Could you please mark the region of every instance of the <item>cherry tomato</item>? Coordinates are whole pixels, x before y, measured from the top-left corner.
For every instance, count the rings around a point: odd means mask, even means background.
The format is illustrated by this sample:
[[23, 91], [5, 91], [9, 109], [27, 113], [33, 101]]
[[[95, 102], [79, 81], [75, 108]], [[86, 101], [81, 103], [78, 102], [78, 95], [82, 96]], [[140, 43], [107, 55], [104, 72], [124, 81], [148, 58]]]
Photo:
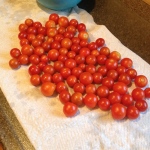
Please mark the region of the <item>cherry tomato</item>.
[[74, 83], [77, 83], [77, 79], [76, 76], [72, 75], [71, 75], [67, 77], [66, 81], [69, 86], [72, 87], [76, 84]]
[[77, 92], [76, 92], [72, 94], [71, 98], [71, 102], [77, 105], [78, 106], [82, 106], [83, 104], [83, 95], [81, 93]]
[[91, 93], [95, 94], [96, 92], [96, 86], [93, 84], [88, 84], [85, 88], [86, 93], [89, 94], [87, 93]]
[[59, 26], [63, 27], [67, 27], [69, 25], [69, 21], [67, 17], [63, 16], [61, 16], [60, 18], [59, 16], [58, 22]]
[[111, 58], [110, 58], [106, 60], [105, 65], [108, 70], [113, 70], [114, 69], [115, 70], [118, 66], [118, 65], [117, 61]]
[[27, 33], [28, 34], [32, 34], [37, 35], [38, 32], [36, 28], [32, 26], [30, 26], [29, 28], [28, 26]]
[[118, 66], [116, 69], [116, 70], [118, 73], [120, 75], [126, 72], [126, 68], [123, 66]]
[[48, 42], [48, 41], [44, 41], [46, 42], [43, 42], [41, 46], [42, 46], [42, 47], [46, 53], [49, 52], [50, 48], [51, 50], [51, 43]]
[[76, 55], [77, 54], [73, 51], [68, 51], [67, 56], [70, 60], [70, 58], [73, 59], [74, 59]]
[[137, 102], [136, 100], [135, 107], [141, 112], [143, 112], [147, 110], [148, 106], [147, 102], [144, 100], [138, 100]]
[[98, 102], [98, 106], [100, 109], [105, 111], [110, 109], [110, 101], [106, 98], [101, 98]]
[[80, 46], [83, 47], [87, 47], [88, 45], [88, 41], [86, 40], [81, 40], [80, 42]]
[[40, 70], [39, 66], [33, 65], [31, 65], [28, 69], [29, 74], [32, 75], [38, 74], [39, 76], [41, 74], [41, 70]]
[[52, 27], [54, 27], [52, 28], [56, 27], [56, 25], [55, 21], [51, 20], [47, 20], [49, 21], [46, 21], [45, 25], [46, 29], [48, 29]]
[[31, 43], [34, 48], [42, 45], [42, 41], [41, 40], [36, 38], [37, 39], [33, 39], [32, 42], [33, 43]]
[[21, 52], [18, 48], [14, 48], [10, 50], [10, 55], [14, 58], [18, 58], [21, 54]]
[[112, 116], [115, 120], [123, 120], [121, 119], [125, 118], [126, 114], [126, 110], [125, 106], [119, 103], [115, 103], [117, 104], [113, 104], [111, 108], [111, 112]]
[[28, 28], [28, 26], [27, 25], [22, 23], [22, 24], [19, 25], [19, 31], [22, 32], [26, 32]]
[[46, 65], [45, 67], [44, 65], [43, 72], [46, 73], [53, 75], [55, 72], [54, 66], [52, 65]]
[[39, 46], [34, 49], [34, 54], [40, 56], [42, 56], [44, 53], [45, 52], [43, 47]]
[[70, 49], [72, 45], [72, 41], [68, 38], [64, 38], [61, 42], [61, 47], [68, 49]]
[[100, 84], [101, 82], [103, 77], [101, 73], [96, 72], [92, 74], [93, 78], [93, 82], [96, 84]]
[[61, 91], [68, 90], [67, 85], [63, 82], [58, 82], [56, 85], [56, 91], [59, 93], [61, 93]]
[[125, 83], [128, 87], [131, 83], [131, 79], [129, 75], [125, 73], [121, 73], [123, 74], [119, 75], [118, 80], [120, 82], [122, 82]]
[[94, 42], [90, 42], [92, 43], [89, 43], [87, 47], [88, 47], [91, 51], [97, 49], [98, 48], [96, 43]]
[[107, 73], [107, 77], [109, 77], [113, 79], [115, 82], [118, 78], [118, 74], [116, 70], [109, 70]]
[[64, 104], [70, 101], [71, 97], [71, 96], [68, 90], [64, 90], [60, 92], [59, 96], [59, 100]]
[[89, 93], [85, 95], [84, 100], [84, 104], [89, 108], [95, 108], [97, 105], [98, 99], [96, 95], [92, 93]]
[[36, 75], [32, 75], [30, 78], [30, 81], [32, 85], [37, 86], [39, 86], [41, 84], [41, 80], [40, 75], [34, 74]]
[[54, 75], [53, 73], [52, 80], [55, 84], [56, 84], [63, 81], [63, 78], [61, 74], [59, 73], [55, 73]]
[[100, 98], [106, 98], [108, 96], [109, 92], [109, 91], [108, 87], [101, 85], [97, 88], [96, 93]]
[[96, 72], [96, 66], [91, 64], [87, 65], [86, 64], [85, 71], [88, 72], [92, 74]]
[[89, 35], [88, 34], [86, 31], [80, 31], [78, 34], [78, 38], [81, 40], [88, 40]]
[[44, 55], [41, 55], [40, 60], [40, 62], [44, 62], [46, 65], [48, 63], [49, 59], [47, 55], [46, 54], [42, 54]]
[[54, 40], [51, 44], [51, 49], [55, 49], [58, 50], [62, 47], [61, 46], [60, 42], [59, 42], [55, 40], [55, 42]]
[[130, 77], [131, 79], [135, 79], [135, 78], [137, 75], [137, 71], [135, 69], [131, 68], [129, 68], [126, 72]]
[[145, 98], [150, 98], [150, 87], [149, 87], [144, 90], [145, 96]]
[[77, 27], [77, 28], [79, 32], [84, 31], [86, 31], [86, 25], [83, 23], [79, 23]]
[[40, 61], [40, 59], [38, 55], [34, 54], [32, 54], [31, 56], [30, 54], [29, 61], [30, 63], [34, 65], [38, 65]]
[[41, 82], [43, 83], [47, 82], [51, 82], [52, 80], [52, 75], [47, 73], [43, 73], [41, 77]]
[[113, 91], [117, 92], [122, 95], [126, 94], [128, 90], [128, 89], [126, 84], [122, 82], [116, 82], [113, 86]]
[[136, 86], [141, 88], [145, 87], [148, 83], [147, 77], [143, 75], [139, 75], [137, 76], [136, 76], [134, 81]]
[[25, 23], [28, 27], [33, 25], [33, 20], [29, 18], [25, 20]]
[[97, 59], [97, 63], [100, 65], [104, 65], [107, 59], [107, 56], [105, 55], [98, 55], [96, 59]]
[[55, 61], [53, 66], [54, 66], [55, 71], [59, 72], [61, 68], [65, 67], [64, 66], [64, 63], [61, 61]]
[[71, 75], [71, 69], [64, 67], [65, 68], [61, 68], [60, 72], [63, 78], [66, 79], [67, 79], [67, 77]]
[[132, 119], [137, 119], [139, 117], [139, 113], [140, 114], [138, 109], [134, 106], [129, 106], [128, 108], [127, 106], [126, 114], [128, 118], [134, 120]]
[[58, 57], [58, 61], [61, 61], [63, 63], [67, 60], [67, 56], [65, 55], [59, 55]]
[[37, 22], [33, 22], [33, 25], [32, 26], [38, 29], [38, 28], [42, 27], [42, 25], [38, 20]]
[[78, 79], [80, 75], [82, 72], [83, 72], [81, 68], [79, 67], [74, 67], [71, 72], [71, 74], [77, 77]]
[[84, 47], [80, 49], [79, 54], [85, 57], [89, 55], [90, 53], [90, 49], [86, 48], [88, 47]]
[[86, 58], [86, 63], [89, 65], [95, 65], [97, 61], [95, 56], [93, 55], [88, 55]]
[[70, 40], [72, 40], [72, 44], [80, 44], [80, 39], [78, 37], [74, 37]]
[[20, 39], [20, 46], [22, 47], [23, 45], [27, 45], [31, 43], [27, 40], [29, 39], [23, 38], [25, 39]]
[[68, 49], [66, 48], [62, 48], [62, 46], [59, 50], [59, 54], [62, 55], [66, 55], [68, 53]]
[[49, 20], [53, 20], [56, 24], [58, 23], [59, 15], [55, 13], [52, 13], [51, 15], [50, 13]]
[[133, 65], [133, 61], [129, 58], [123, 58], [120, 63], [121, 63], [121, 65], [128, 69], [129, 67], [130, 69]]
[[41, 91], [43, 95], [48, 97], [53, 95], [55, 91], [56, 85], [54, 83], [48, 82], [46, 82], [42, 84], [41, 87]]
[[144, 90], [143, 90], [140, 88], [137, 88], [133, 89], [133, 90], [131, 94], [134, 100], [136, 101], [141, 100], [145, 98], [145, 95]]
[[91, 73], [87, 72], [82, 72], [84, 73], [81, 73], [79, 78], [80, 82], [84, 84], [85, 86], [92, 83], [93, 81], [93, 75], [92, 77]]
[[84, 84], [80, 83], [75, 83], [75, 85], [73, 87], [74, 92], [80, 92], [82, 95], [85, 91], [85, 87]]
[[103, 77], [106, 76], [108, 69], [107, 70], [106, 66], [101, 66], [97, 68], [97, 72], [102, 74]]
[[66, 31], [74, 34], [76, 33], [76, 29], [73, 25], [69, 25], [66, 29]]
[[94, 55], [96, 57], [99, 55], [99, 51], [96, 49], [91, 51], [91, 55]]
[[102, 85], [107, 86], [109, 90], [111, 90], [114, 84], [114, 80], [113, 79], [109, 77], [106, 77], [102, 79]]
[[78, 21], [76, 19], [72, 19], [69, 21], [69, 25], [71, 25], [75, 27], [76, 29], [78, 25]]
[[106, 41], [102, 38], [98, 38], [96, 41], [97, 46], [100, 47], [104, 46], [105, 42]]
[[18, 69], [20, 67], [20, 63], [16, 58], [12, 58], [9, 62], [9, 66], [13, 69]]
[[32, 46], [28, 45], [23, 45], [23, 47], [21, 49], [21, 53], [25, 55], [28, 55], [29, 56], [33, 54], [34, 50], [34, 48]]
[[101, 49], [100, 47], [100, 52], [98, 52], [102, 55], [108, 56], [110, 53], [110, 49], [107, 47], [102, 47]]
[[124, 94], [121, 98], [121, 103], [124, 105], [128, 107], [128, 106], [133, 105], [133, 100], [132, 96], [128, 94]]
[[56, 61], [57, 60], [59, 55], [59, 51], [55, 49], [51, 49], [48, 53], [48, 58], [52, 61]]
[[27, 55], [21, 54], [18, 59], [18, 61], [19, 61], [21, 65], [28, 65], [29, 63], [29, 57]]
[[76, 63], [79, 65], [79, 64], [83, 64], [85, 61], [85, 56], [81, 55], [76, 55], [75, 58]]
[[65, 62], [65, 67], [70, 69], [74, 69], [72, 68], [76, 67], [76, 61], [75, 60], [70, 58], [71, 59], [67, 59]]
[[121, 101], [121, 96], [118, 92], [114, 92], [114, 91], [110, 93], [108, 97], [109, 100], [111, 104], [120, 103]]
[[120, 61], [121, 57], [121, 54], [120, 53], [116, 51], [112, 51], [111, 53], [110, 51], [109, 58], [115, 59], [116, 61]]
[[77, 105], [73, 104], [75, 103], [68, 102], [64, 104], [63, 111], [67, 118], [68, 117], [73, 117], [75, 114], [76, 116], [76, 114], [78, 110]]
[[82, 47], [78, 44], [72, 44], [71, 49], [73, 51], [77, 54], [78, 54], [81, 48]]

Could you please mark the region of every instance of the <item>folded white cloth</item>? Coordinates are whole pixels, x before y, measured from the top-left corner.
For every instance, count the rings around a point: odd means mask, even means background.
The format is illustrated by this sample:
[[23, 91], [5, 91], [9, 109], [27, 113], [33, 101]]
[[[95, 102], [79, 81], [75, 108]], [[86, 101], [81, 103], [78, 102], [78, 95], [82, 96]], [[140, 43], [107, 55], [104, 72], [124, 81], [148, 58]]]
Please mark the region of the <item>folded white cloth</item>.
[[[85, 107], [79, 109], [80, 113], [76, 117], [70, 118], [66, 118], [62, 110], [63, 106], [58, 99], [58, 97], [53, 97], [49, 98], [45, 97], [41, 94], [40, 89], [34, 87], [30, 84], [29, 77], [26, 66], [22, 66], [18, 71], [11, 70], [8, 64], [10, 57], [9, 53], [10, 49], [15, 47], [19, 48], [19, 41], [17, 37], [18, 33], [18, 25], [23, 22], [27, 18], [31, 18], [35, 21], [45, 22], [48, 18], [50, 13], [56, 12], [42, 7], [39, 7], [35, 0], [31, 1], [24, 1], [20, 0], [10, 1], [0, 0], [1, 5], [0, 7], [1, 13], [0, 18], [1, 22], [0, 33], [1, 44], [0, 45], [0, 86], [9, 104], [27, 135], [36, 150], [109, 150], [148, 150], [150, 146], [150, 110], [148, 109], [146, 113], [141, 113], [139, 118], [133, 121], [126, 119], [122, 121], [117, 121], [113, 120], [109, 111], [105, 112], [98, 109], [90, 110]], [[147, 76], [150, 84], [150, 66], [138, 56], [126, 47], [103, 25], [97, 25], [93, 20], [92, 16], [84, 10], [75, 7], [74, 9], [57, 12], [60, 15], [64, 15], [70, 17], [68, 19], [75, 18], [80, 22], [85, 23], [90, 36], [91, 41], [95, 41], [98, 37], [103, 37], [111, 51], [115, 50], [120, 52], [122, 57], [128, 57], [132, 59], [134, 63], [134, 68], [137, 70], [138, 74], [143, 74]], [[147, 101], [150, 106], [150, 101], [147, 100]]]

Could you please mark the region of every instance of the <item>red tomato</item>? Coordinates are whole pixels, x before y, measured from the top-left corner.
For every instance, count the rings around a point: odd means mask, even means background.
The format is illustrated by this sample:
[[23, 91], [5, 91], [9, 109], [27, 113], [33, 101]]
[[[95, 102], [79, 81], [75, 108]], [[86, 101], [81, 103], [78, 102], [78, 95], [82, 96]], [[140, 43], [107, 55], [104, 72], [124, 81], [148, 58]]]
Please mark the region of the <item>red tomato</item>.
[[53, 20], [56, 24], [58, 23], [59, 15], [55, 13], [52, 13], [51, 15], [50, 13], [49, 20]]
[[55, 72], [54, 66], [50, 65], [46, 65], [45, 67], [44, 65], [43, 72], [46, 73], [53, 75]]
[[101, 66], [97, 68], [97, 72], [102, 74], [103, 77], [106, 76], [108, 69], [107, 70], [106, 66]]
[[120, 53], [116, 51], [112, 51], [109, 55], [109, 58], [116, 59], [114, 60], [119, 61], [121, 58], [121, 54]]
[[99, 51], [96, 49], [91, 51], [91, 55], [94, 55], [96, 57], [99, 55]]
[[105, 42], [106, 41], [102, 38], [98, 38], [96, 41], [97, 46], [100, 47], [104, 46]]
[[70, 101], [71, 97], [71, 96], [68, 90], [64, 90], [60, 92], [59, 97], [60, 101], [64, 104]]
[[47, 82], [51, 82], [52, 81], [52, 77], [51, 74], [45, 73], [43, 73], [41, 77], [41, 82], [43, 83]]
[[110, 101], [106, 98], [101, 98], [98, 102], [98, 106], [100, 109], [105, 111], [110, 109]]
[[82, 95], [85, 91], [85, 87], [84, 84], [80, 83], [75, 83], [75, 85], [73, 87], [74, 92], [80, 92]]
[[42, 45], [42, 41], [41, 40], [36, 38], [37, 39], [33, 39], [32, 42], [33, 43], [31, 43], [34, 48]]
[[121, 96], [118, 92], [114, 92], [114, 91], [110, 93], [108, 97], [109, 100], [111, 104], [120, 103], [121, 101]]
[[126, 114], [128, 118], [134, 120], [132, 119], [137, 119], [139, 117], [139, 113], [140, 114], [138, 109], [134, 106], [131, 106], [127, 107], [127, 109]]
[[63, 16], [61, 16], [60, 18], [59, 16], [58, 22], [59, 26], [63, 27], [67, 27], [69, 25], [69, 21], [67, 17]]
[[126, 94], [128, 90], [128, 88], [125, 83], [121, 82], [116, 82], [113, 86], [113, 91], [117, 92], [122, 95]]
[[40, 75], [34, 74], [36, 75], [32, 75], [30, 78], [30, 81], [32, 85], [37, 86], [39, 86], [41, 84], [41, 80]]
[[98, 100], [97, 96], [96, 95], [92, 93], [89, 93], [85, 95], [84, 100], [84, 104], [89, 108], [95, 108], [97, 104]]
[[150, 98], [150, 87], [149, 87], [144, 90], [145, 96], [145, 98]]
[[69, 25], [66, 29], [67, 32], [75, 34], [76, 33], [76, 29], [73, 25]]
[[134, 100], [136, 101], [141, 100], [145, 98], [145, 94], [143, 90], [139, 88], [134, 88], [136, 89], [133, 89], [132, 93], [131, 93]]
[[78, 106], [82, 106], [83, 104], [83, 95], [81, 93], [77, 92], [76, 92], [72, 94], [71, 98], [71, 102], [77, 105]]
[[78, 21], [76, 19], [72, 19], [69, 21], [69, 25], [71, 25], [75, 27], [76, 29], [78, 25]]
[[29, 57], [26, 55], [21, 54], [18, 59], [19, 63], [22, 65], [28, 65], [29, 63]]
[[22, 24], [19, 25], [19, 31], [22, 32], [26, 32], [28, 28], [28, 26], [27, 25], [22, 23]]
[[129, 58], [123, 58], [120, 63], [121, 63], [121, 65], [128, 69], [129, 67], [130, 69], [133, 65], [133, 61]]
[[122, 82], [126, 84], [127, 86], [131, 84], [131, 79], [129, 75], [125, 73], [123, 73], [119, 75], [118, 80], [120, 82]]
[[126, 110], [125, 106], [119, 103], [115, 103], [117, 104], [113, 104], [111, 108], [111, 112], [112, 116], [115, 120], [123, 120], [121, 119], [125, 118], [126, 114]]
[[39, 66], [33, 65], [31, 65], [28, 69], [29, 74], [32, 75], [38, 74], [39, 76], [41, 74], [41, 70], [40, 70]]
[[100, 54], [103, 55], [104, 55], [108, 56], [110, 53], [110, 49], [107, 47], [102, 47], [100, 50]]
[[96, 61], [96, 57], [93, 55], [88, 55], [86, 58], [86, 63], [89, 65], [95, 65], [97, 60]]
[[114, 84], [114, 80], [113, 79], [109, 77], [106, 77], [102, 79], [102, 85], [107, 86], [109, 90], [111, 90]]
[[65, 55], [59, 55], [58, 57], [58, 61], [60, 61], [64, 63], [67, 59], [67, 56]]
[[97, 49], [98, 48], [96, 43], [94, 42], [92, 42], [88, 44], [88, 47], [91, 51]]
[[40, 60], [39, 56], [35, 54], [32, 54], [29, 58], [29, 62], [34, 65], [38, 65], [40, 61]]
[[111, 58], [110, 58], [106, 60], [105, 65], [108, 70], [112, 70], [117, 68], [118, 66], [118, 62], [115, 60]]
[[79, 64], [83, 64], [85, 61], [85, 56], [81, 55], [76, 55], [75, 58], [76, 63], [79, 65]]
[[49, 37], [53, 37], [57, 35], [58, 33], [57, 29], [55, 27], [51, 27], [47, 29], [47, 36]]
[[47, 55], [46, 54], [42, 54], [44, 55], [41, 55], [40, 60], [40, 62], [44, 62], [45, 64], [48, 63], [49, 59]]
[[101, 73], [96, 72], [92, 74], [93, 78], [93, 82], [96, 84], [100, 84], [101, 82], [103, 77]]
[[32, 26], [33, 24], [33, 20], [29, 18], [25, 20], [25, 24], [28, 26]]
[[93, 81], [93, 75], [92, 77], [91, 73], [87, 72], [82, 72], [84, 73], [81, 73], [79, 78], [80, 82], [84, 84], [85, 86], [92, 83]]
[[58, 93], [62, 93], [60, 92], [64, 90], [68, 90], [68, 89], [65, 83], [63, 82], [58, 82], [56, 85], [56, 90]]
[[75, 58], [76, 54], [74, 51], [68, 51], [67, 53], [67, 57], [73, 59]]
[[109, 77], [113, 79], [115, 82], [118, 78], [118, 74], [116, 70], [109, 70], [107, 73], [107, 77]]
[[55, 73], [54, 75], [53, 73], [52, 80], [55, 84], [56, 84], [63, 81], [63, 78], [61, 74], [59, 73]]
[[109, 92], [109, 91], [108, 87], [101, 85], [97, 88], [96, 92], [97, 94], [100, 98], [106, 98], [108, 96]]
[[86, 25], [82, 23], [79, 23], [77, 27], [78, 31], [81, 32], [82, 31], [86, 31]]
[[79, 44], [80, 43], [80, 39], [78, 37], [74, 37], [70, 40], [72, 40], [72, 44]]
[[123, 66], [119, 66], [116, 68], [116, 72], [117, 71], [119, 75], [122, 74], [126, 72], [126, 68]]
[[53, 95], [55, 91], [56, 85], [54, 83], [48, 82], [46, 82], [42, 84], [41, 87], [41, 91], [43, 95], [48, 97]]
[[78, 34], [78, 38], [81, 40], [88, 40], [89, 35], [88, 34], [86, 31], [80, 31]]
[[97, 63], [100, 65], [104, 65], [107, 59], [106, 55], [98, 55], [96, 59], [97, 59]]
[[84, 47], [80, 49], [79, 54], [85, 57], [89, 55], [90, 53], [90, 49], [86, 48], [88, 47]]
[[56, 27], [56, 25], [55, 21], [51, 20], [47, 20], [49, 21], [46, 21], [45, 25], [46, 29], [48, 29], [52, 27]]
[[137, 102], [136, 100], [135, 107], [141, 112], [143, 112], [147, 110], [148, 106], [147, 102], [144, 100], [138, 100]]
[[34, 54], [40, 56], [42, 56], [44, 53], [45, 52], [43, 47], [39, 46], [34, 49]]
[[33, 27], [37, 28], [38, 30], [38, 28], [43, 26], [42, 25], [41, 23], [37, 21], [38, 22], [33, 22]]
[[75, 103], [68, 102], [64, 104], [63, 111], [67, 118], [68, 117], [73, 117], [75, 114], [76, 116], [76, 114], [78, 110], [77, 105], [73, 104]]
[[58, 58], [59, 54], [58, 50], [54, 49], [51, 49], [48, 53], [48, 58], [52, 61], [56, 61]]
[[20, 46], [22, 47], [24, 45], [30, 44], [28, 40], [29, 39], [23, 38], [25, 39], [20, 39]]
[[129, 68], [126, 72], [130, 77], [131, 79], [135, 79], [135, 78], [137, 75], [137, 71], [135, 69], [131, 68]]
[[66, 81], [69, 86], [72, 87], [76, 84], [74, 83], [77, 83], [77, 79], [76, 76], [72, 75], [71, 75], [67, 77]]
[[93, 84], [88, 84], [85, 88], [86, 93], [89, 94], [87, 93], [91, 93], [95, 94], [96, 92], [96, 86]]
[[87, 65], [86, 64], [85, 71], [88, 72], [92, 74], [96, 72], [96, 66], [91, 64]]
[[64, 38], [61, 42], [61, 47], [63, 48], [70, 49], [72, 45], [72, 41], [68, 38]]
[[76, 67], [76, 61], [75, 60], [70, 58], [71, 59], [67, 59], [65, 62], [65, 67], [70, 69], [74, 69], [72, 68]]
[[16, 58], [12, 58], [9, 62], [9, 66], [13, 69], [18, 69], [20, 67], [20, 63]]
[[61, 68], [65, 67], [64, 66], [64, 63], [61, 61], [55, 61], [53, 66], [54, 66], [55, 71], [59, 72]]
[[10, 50], [10, 55], [14, 58], [18, 58], [21, 54], [21, 52], [18, 48], [14, 48]]
[[143, 75], [139, 75], [137, 76], [136, 76], [134, 81], [136, 86], [141, 88], [145, 87], [148, 83], [147, 77]]
[[71, 72], [71, 74], [77, 77], [78, 79], [80, 75], [83, 71], [82, 70], [82, 69], [78, 67], [74, 67]]
[[29, 56], [33, 54], [34, 50], [34, 48], [32, 46], [28, 45], [23, 45], [23, 47], [21, 49], [21, 53], [25, 55], [28, 55]]
[[68, 79], [66, 78], [71, 75], [71, 69], [65, 67], [61, 69], [60, 72], [60, 73], [64, 79]]
[[126, 94], [122, 96], [121, 99], [121, 103], [126, 106], [128, 107], [129, 106], [133, 105], [133, 99], [131, 95], [127, 94]]

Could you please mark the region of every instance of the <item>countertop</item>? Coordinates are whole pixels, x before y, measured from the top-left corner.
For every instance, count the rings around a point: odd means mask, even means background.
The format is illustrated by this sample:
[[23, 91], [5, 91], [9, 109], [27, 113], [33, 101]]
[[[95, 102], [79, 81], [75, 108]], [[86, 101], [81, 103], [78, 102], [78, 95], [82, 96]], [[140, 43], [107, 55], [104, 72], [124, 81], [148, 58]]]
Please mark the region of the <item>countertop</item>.
[[[150, 64], [150, 6], [141, 0], [82, 0], [82, 1], [78, 6], [86, 10], [92, 15], [94, 19], [97, 24], [102, 24], [106, 26], [123, 44], [134, 52], [141, 57], [148, 63]], [[29, 150], [34, 149], [30, 143], [22, 128], [17, 120], [13, 114], [13, 113], [8, 104], [1, 90], [0, 91], [0, 103], [3, 105], [0, 105], [0, 140], [4, 145], [5, 149], [12, 150], [12, 149], [19, 150]], [[1, 106], [5, 106], [5, 108], [3, 107]]]

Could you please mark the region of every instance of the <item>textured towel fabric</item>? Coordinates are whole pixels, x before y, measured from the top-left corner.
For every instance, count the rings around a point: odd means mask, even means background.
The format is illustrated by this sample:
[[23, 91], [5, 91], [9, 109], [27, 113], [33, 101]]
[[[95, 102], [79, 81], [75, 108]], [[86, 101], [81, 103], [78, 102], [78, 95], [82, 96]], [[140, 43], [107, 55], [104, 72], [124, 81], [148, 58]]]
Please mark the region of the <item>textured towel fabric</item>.
[[[131, 121], [127, 119], [120, 121], [115, 121], [113, 120], [109, 111], [105, 112], [98, 109], [90, 110], [86, 107], [80, 108], [77, 116], [72, 118], [66, 118], [62, 111], [63, 106], [60, 102], [57, 97], [46, 98], [40, 93], [40, 89], [32, 86], [29, 81], [29, 76], [26, 66], [22, 66], [18, 71], [11, 70], [8, 64], [10, 57], [9, 53], [10, 49], [16, 47], [20, 48], [19, 41], [17, 37], [18, 33], [18, 25], [23, 22], [27, 18], [31, 18], [35, 21], [39, 21], [43, 23], [48, 19], [50, 13], [56, 12], [42, 7], [37, 4], [35, 0], [31, 1], [21, 1], [23, 0], [10, 1], [0, 0], [1, 5], [0, 8], [1, 12], [0, 19], [1, 20], [0, 35], [1, 42], [0, 47], [0, 86], [9, 104], [36, 150], [109, 150], [148, 150], [150, 146], [150, 110], [144, 113], [141, 113], [139, 118], [137, 120]], [[70, 18], [68, 19], [75, 18], [80, 22], [85, 23], [90, 36], [91, 42], [100, 37], [103, 37], [111, 51], [114, 50], [119, 51], [123, 57], [129, 57], [133, 60], [135, 69], [137, 70], [138, 74], [143, 74], [147, 76], [150, 84], [150, 67], [147, 63], [134, 53], [123, 45], [116, 37], [112, 35], [108, 29], [103, 25], [98, 25], [94, 23], [92, 16], [85, 11], [76, 7], [74, 9], [58, 12], [61, 15], [65, 15]], [[147, 100], [147, 101], [150, 106], [150, 101]], [[130, 88], [130, 93], [133, 88]]]

